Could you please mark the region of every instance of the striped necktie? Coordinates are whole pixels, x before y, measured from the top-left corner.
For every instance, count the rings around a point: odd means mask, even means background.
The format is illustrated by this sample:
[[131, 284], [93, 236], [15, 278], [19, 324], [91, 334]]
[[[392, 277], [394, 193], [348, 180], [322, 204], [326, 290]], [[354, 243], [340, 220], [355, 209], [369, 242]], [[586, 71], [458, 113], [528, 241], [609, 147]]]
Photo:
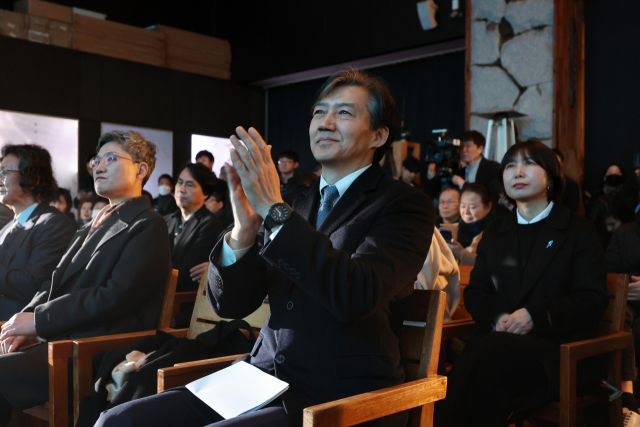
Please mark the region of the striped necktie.
[[316, 229], [318, 229], [323, 222], [331, 211], [333, 207], [335, 200], [339, 197], [339, 193], [335, 185], [331, 185], [324, 188], [323, 191], [324, 198], [322, 203], [318, 212], [316, 223]]

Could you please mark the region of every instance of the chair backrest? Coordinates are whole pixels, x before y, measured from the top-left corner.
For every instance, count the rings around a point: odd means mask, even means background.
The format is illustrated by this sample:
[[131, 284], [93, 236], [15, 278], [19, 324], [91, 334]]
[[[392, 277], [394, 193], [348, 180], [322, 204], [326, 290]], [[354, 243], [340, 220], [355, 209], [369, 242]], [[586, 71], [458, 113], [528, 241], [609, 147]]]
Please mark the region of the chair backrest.
[[174, 300], [178, 278], [178, 270], [171, 269], [168, 276], [165, 287], [164, 295], [160, 317], [158, 322], [157, 329], [169, 328], [173, 310]]
[[430, 290], [414, 290], [407, 315], [403, 326], [402, 347], [402, 355], [405, 371], [405, 381], [413, 381], [437, 374], [442, 330], [446, 301], [446, 294], [440, 291]]
[[[205, 271], [201, 279], [191, 320], [188, 333], [187, 338], [192, 339], [201, 333], [205, 332], [213, 328], [218, 321], [223, 320], [228, 321], [233, 319], [223, 319], [216, 314], [209, 303], [206, 295], [207, 285], [207, 272]], [[254, 328], [261, 328], [264, 324], [270, 312], [269, 300], [265, 300], [261, 306], [255, 312], [243, 319]]]
[[604, 336], [617, 333], [623, 330], [625, 317], [627, 296], [629, 281], [629, 276], [624, 274], [607, 274], [607, 291], [610, 299], [608, 307], [598, 326], [598, 336]]

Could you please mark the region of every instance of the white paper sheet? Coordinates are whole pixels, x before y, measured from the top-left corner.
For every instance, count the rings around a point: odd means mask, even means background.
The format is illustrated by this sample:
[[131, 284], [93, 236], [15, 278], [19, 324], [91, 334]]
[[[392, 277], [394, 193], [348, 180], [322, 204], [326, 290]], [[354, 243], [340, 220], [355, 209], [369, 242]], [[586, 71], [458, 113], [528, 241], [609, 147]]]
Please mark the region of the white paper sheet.
[[190, 383], [186, 387], [205, 403], [226, 419], [232, 418], [242, 414], [254, 411], [261, 408], [272, 401], [286, 391], [290, 386], [286, 383], [245, 362], [239, 362], [234, 365]]

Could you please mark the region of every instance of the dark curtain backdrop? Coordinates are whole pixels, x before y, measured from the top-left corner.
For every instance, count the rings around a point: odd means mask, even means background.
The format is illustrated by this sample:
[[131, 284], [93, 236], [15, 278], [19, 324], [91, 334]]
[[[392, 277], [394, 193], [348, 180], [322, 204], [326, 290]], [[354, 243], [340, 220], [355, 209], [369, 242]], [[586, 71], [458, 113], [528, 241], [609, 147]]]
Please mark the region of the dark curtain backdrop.
[[606, 166], [612, 163], [619, 163], [629, 175], [633, 175], [632, 154], [640, 151], [640, 139], [638, 131], [638, 117], [640, 117], [640, 80], [637, 75], [640, 64], [640, 36], [637, 31], [640, 20], [640, 2], [631, 0], [613, 0], [605, 2], [585, 1], [585, 179], [585, 188], [589, 191], [595, 191], [600, 188]]
[[[411, 132], [410, 141], [423, 143], [433, 138], [432, 129], [448, 128], [456, 136], [464, 130], [465, 79], [464, 74], [465, 52], [457, 52], [448, 54], [367, 70], [372, 74], [379, 76], [386, 81], [396, 101], [399, 117], [402, 118], [404, 99], [404, 130]], [[316, 164], [309, 147], [309, 139], [308, 130], [311, 117], [311, 106], [316, 92], [324, 79], [294, 84], [270, 89], [267, 94], [268, 121], [268, 143], [274, 146], [272, 151], [275, 161], [283, 149], [292, 149], [300, 154], [300, 163], [299, 172], [310, 172]], [[400, 137], [400, 130], [396, 139]]]

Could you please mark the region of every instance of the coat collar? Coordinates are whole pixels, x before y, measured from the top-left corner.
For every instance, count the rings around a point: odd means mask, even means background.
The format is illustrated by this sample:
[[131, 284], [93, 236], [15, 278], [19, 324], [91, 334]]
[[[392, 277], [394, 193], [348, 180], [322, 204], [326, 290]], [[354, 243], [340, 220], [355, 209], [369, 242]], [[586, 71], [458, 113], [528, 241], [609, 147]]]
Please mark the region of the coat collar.
[[502, 259], [512, 259], [517, 265], [512, 270], [518, 274], [510, 279], [519, 282], [521, 276], [522, 282], [517, 292], [511, 296], [514, 310], [534, 286], [543, 272], [562, 246], [568, 235], [567, 231], [570, 225], [571, 212], [560, 203], [556, 203], [553, 207], [542, 228], [532, 251], [524, 272], [520, 274], [519, 254], [517, 238], [517, 229], [517, 216], [515, 211], [510, 212], [503, 220], [499, 229], [500, 235], [497, 247], [502, 249], [503, 254]]
[[[124, 205], [118, 209], [91, 235], [89, 239], [85, 242], [86, 237], [90, 230], [90, 223], [86, 225], [77, 232], [69, 247], [59, 264], [60, 270], [64, 272], [60, 283], [62, 283], [86, 265], [91, 259], [98, 249], [111, 239], [127, 228], [141, 213], [153, 209], [147, 196], [140, 196], [129, 201]], [[56, 282], [52, 279], [52, 288]]]
[[[329, 235], [339, 228], [366, 199], [365, 194], [373, 190], [377, 187], [379, 181], [385, 174], [379, 164], [375, 163], [357, 178], [340, 198], [318, 230], [322, 232], [326, 235]], [[312, 224], [317, 213], [313, 209], [317, 210], [320, 198], [319, 189], [319, 179], [315, 184], [303, 192], [303, 197], [295, 201], [293, 209], [301, 215]]]

